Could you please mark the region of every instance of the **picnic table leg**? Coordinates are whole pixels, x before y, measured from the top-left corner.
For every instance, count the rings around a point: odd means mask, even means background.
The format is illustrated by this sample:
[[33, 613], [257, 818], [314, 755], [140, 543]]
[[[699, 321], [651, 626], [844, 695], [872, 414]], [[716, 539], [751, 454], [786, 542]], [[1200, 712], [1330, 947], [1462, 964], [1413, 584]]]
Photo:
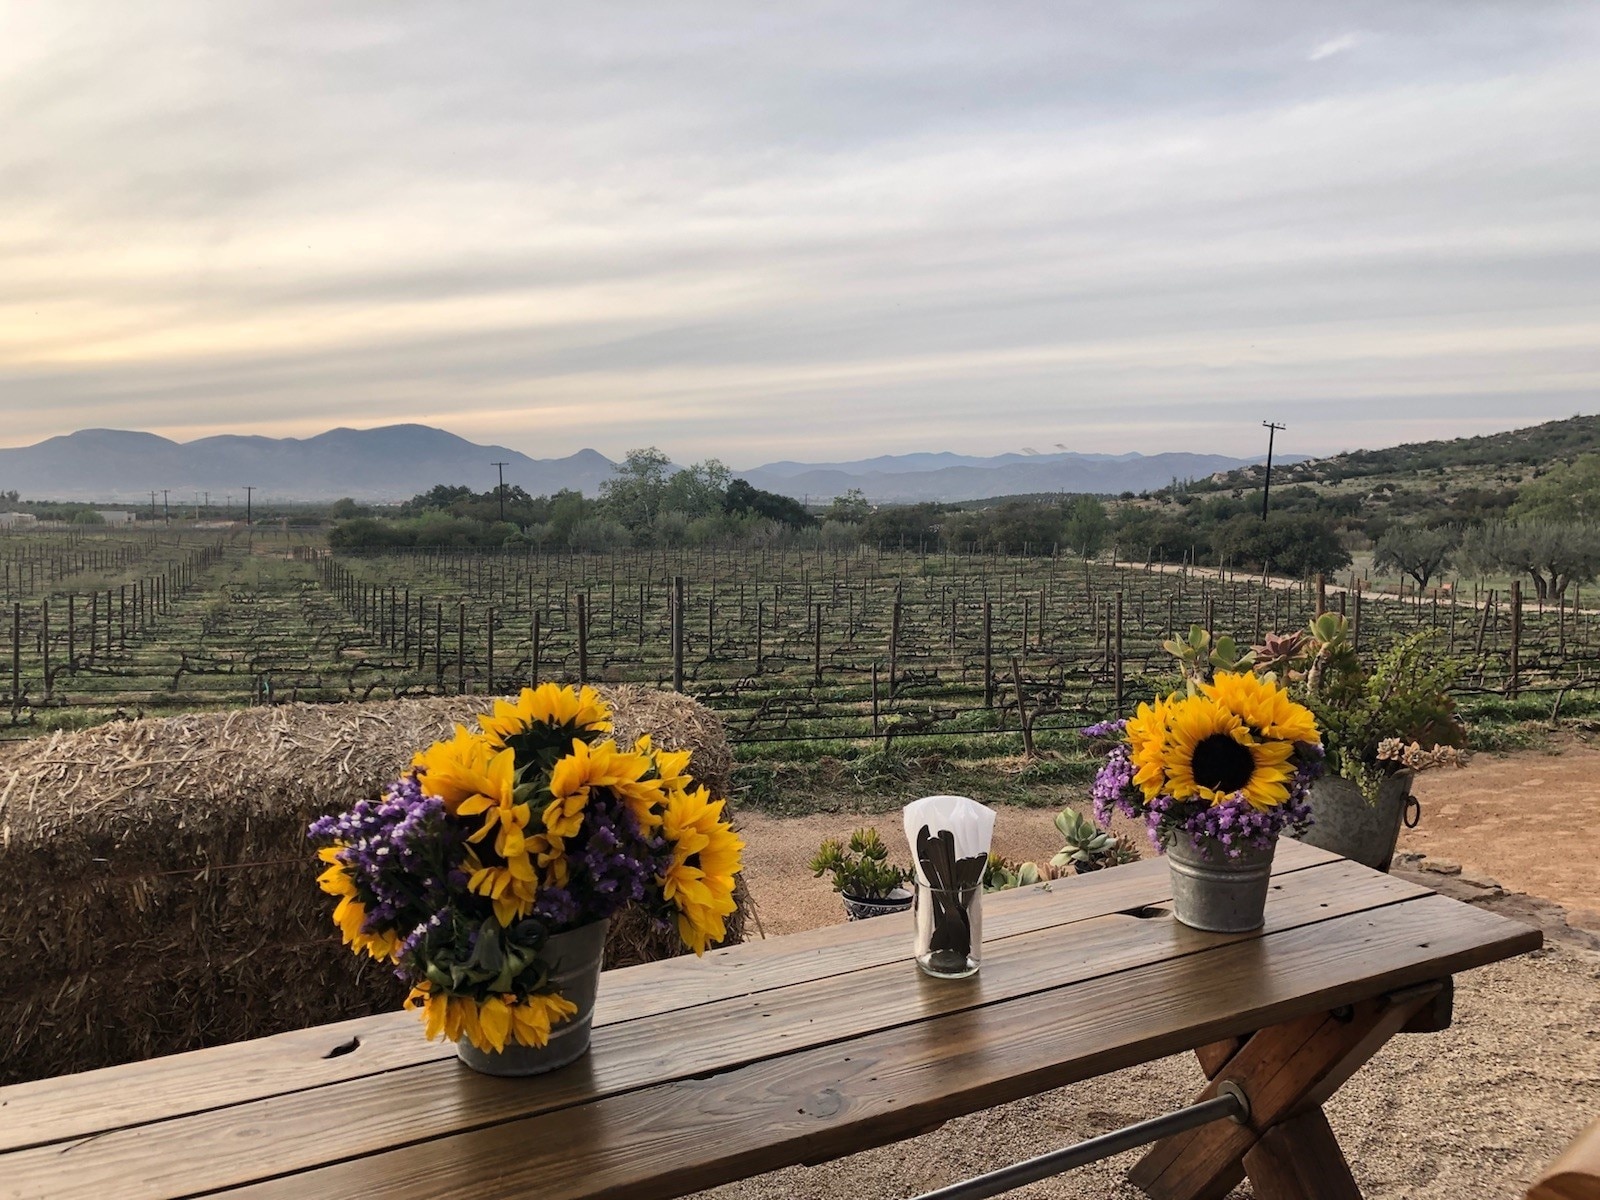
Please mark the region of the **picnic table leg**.
[[[1202, 1063], [1217, 1069], [1198, 1100], [1212, 1099], [1226, 1080], [1241, 1086], [1252, 1109], [1247, 1123], [1219, 1122], [1158, 1142], [1133, 1169], [1129, 1178], [1155, 1200], [1221, 1200], [1249, 1172], [1258, 1200], [1358, 1200], [1359, 1193], [1319, 1106], [1416, 1014], [1432, 1004], [1446, 985], [1439, 981], [1257, 1031], [1219, 1066], [1226, 1044], [1202, 1048]], [[1317, 1162], [1318, 1173], [1303, 1179], [1282, 1163], [1303, 1158]]]

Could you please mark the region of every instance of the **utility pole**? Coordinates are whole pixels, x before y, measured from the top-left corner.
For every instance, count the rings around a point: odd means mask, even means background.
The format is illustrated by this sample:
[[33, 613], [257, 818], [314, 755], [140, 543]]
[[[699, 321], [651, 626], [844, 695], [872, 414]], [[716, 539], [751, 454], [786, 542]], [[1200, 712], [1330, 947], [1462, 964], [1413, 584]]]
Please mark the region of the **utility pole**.
[[170, 526], [170, 510], [168, 498], [169, 494], [169, 489], [162, 489], [163, 509], [164, 523]]
[[499, 482], [497, 488], [499, 499], [499, 520], [503, 523], [505, 519], [505, 500], [503, 476], [503, 469], [507, 462], [495, 462], [491, 464], [497, 467]]
[[1263, 421], [1261, 425], [1269, 429], [1269, 447], [1266, 464], [1266, 471], [1263, 490], [1262, 519], [1266, 520], [1268, 513], [1268, 501], [1270, 490], [1270, 477], [1275, 431], [1286, 430], [1286, 425], [1277, 424], [1269, 421]]
[[250, 485], [244, 487], [247, 497], [247, 505], [246, 522], [248, 528], [253, 525], [253, 508], [252, 503], [254, 486]]
[[151, 519], [154, 520], [156, 516], [155, 499], [155, 490], [152, 489], [150, 493], [151, 513]]

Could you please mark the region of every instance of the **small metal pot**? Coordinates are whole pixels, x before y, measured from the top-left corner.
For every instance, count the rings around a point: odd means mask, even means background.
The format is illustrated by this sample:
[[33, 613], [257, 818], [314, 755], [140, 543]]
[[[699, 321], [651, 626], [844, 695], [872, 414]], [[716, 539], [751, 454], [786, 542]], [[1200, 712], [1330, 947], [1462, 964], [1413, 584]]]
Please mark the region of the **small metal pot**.
[[1262, 927], [1276, 840], [1266, 850], [1244, 845], [1237, 857], [1229, 857], [1228, 849], [1214, 838], [1193, 839], [1179, 833], [1167, 848], [1175, 919], [1193, 928], [1222, 933], [1247, 932]]
[[906, 911], [911, 905], [913, 897], [911, 892], [902, 887], [896, 887], [887, 896], [868, 899], [857, 898], [847, 893], [840, 893], [848, 919], [854, 921]]
[[551, 1071], [577, 1060], [589, 1050], [591, 1029], [609, 920], [601, 920], [549, 938], [540, 957], [552, 964], [551, 981], [560, 995], [577, 1006], [577, 1013], [552, 1027], [548, 1042], [543, 1048], [510, 1044], [498, 1052], [477, 1050], [465, 1037], [457, 1043], [458, 1058], [469, 1067], [481, 1073], [500, 1076], [531, 1076]]

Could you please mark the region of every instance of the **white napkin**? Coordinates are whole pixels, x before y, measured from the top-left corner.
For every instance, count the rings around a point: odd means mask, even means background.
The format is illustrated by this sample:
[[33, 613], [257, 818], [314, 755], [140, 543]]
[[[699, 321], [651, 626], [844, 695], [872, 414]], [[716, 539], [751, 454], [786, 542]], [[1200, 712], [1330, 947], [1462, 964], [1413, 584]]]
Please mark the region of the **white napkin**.
[[941, 795], [921, 798], [905, 806], [903, 810], [904, 828], [918, 878], [925, 886], [929, 883], [922, 870], [917, 853], [917, 834], [926, 825], [934, 836], [945, 830], [951, 831], [957, 857], [963, 859], [988, 854], [997, 815], [993, 809], [967, 797]]

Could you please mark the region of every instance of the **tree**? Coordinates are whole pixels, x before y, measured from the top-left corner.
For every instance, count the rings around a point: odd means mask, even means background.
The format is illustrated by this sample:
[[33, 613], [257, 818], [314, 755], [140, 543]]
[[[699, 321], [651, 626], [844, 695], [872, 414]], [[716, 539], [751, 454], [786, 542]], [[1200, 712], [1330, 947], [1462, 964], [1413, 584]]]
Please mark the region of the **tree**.
[[1542, 600], [1562, 599], [1569, 585], [1591, 582], [1600, 571], [1600, 526], [1529, 522], [1496, 521], [1469, 531], [1462, 544], [1462, 557], [1481, 574], [1497, 571], [1529, 575], [1537, 597]]
[[830, 506], [823, 515], [823, 520], [857, 524], [864, 522], [873, 510], [860, 488], [851, 488], [842, 495], [834, 498]]
[[758, 489], [742, 479], [733, 479], [728, 484], [724, 499], [724, 512], [737, 515], [751, 513], [793, 528], [804, 528], [817, 524], [816, 519], [797, 501], [790, 497]]
[[1600, 454], [1584, 454], [1569, 463], [1558, 463], [1539, 478], [1521, 490], [1511, 510], [1512, 516], [1521, 521], [1534, 521], [1573, 525], [1600, 519]]
[[1083, 495], [1066, 502], [1060, 540], [1084, 557], [1091, 558], [1103, 549], [1110, 534], [1111, 525], [1103, 503], [1091, 496]]
[[1373, 562], [1376, 570], [1396, 569], [1403, 572], [1416, 581], [1419, 589], [1426, 588], [1430, 579], [1441, 570], [1449, 566], [1458, 541], [1454, 533], [1446, 529], [1430, 529], [1414, 525], [1393, 525], [1377, 540]]
[[1234, 517], [1215, 530], [1212, 540], [1213, 553], [1219, 557], [1227, 555], [1237, 563], [1257, 569], [1268, 567], [1281, 573], [1296, 576], [1333, 572], [1350, 565], [1350, 554], [1340, 543], [1329, 520], [1311, 514], [1273, 513], [1265, 520], [1244, 513]]
[[676, 512], [691, 520], [723, 511], [726, 494], [732, 475], [730, 469], [717, 459], [709, 459], [669, 475], [661, 493], [659, 512]]
[[330, 516], [336, 520], [349, 520], [363, 515], [364, 511], [356, 501], [348, 496], [335, 501], [330, 508]]
[[660, 510], [672, 467], [670, 459], [654, 446], [629, 451], [613, 477], [601, 484], [601, 498], [613, 517], [635, 535], [646, 535], [652, 528]]

